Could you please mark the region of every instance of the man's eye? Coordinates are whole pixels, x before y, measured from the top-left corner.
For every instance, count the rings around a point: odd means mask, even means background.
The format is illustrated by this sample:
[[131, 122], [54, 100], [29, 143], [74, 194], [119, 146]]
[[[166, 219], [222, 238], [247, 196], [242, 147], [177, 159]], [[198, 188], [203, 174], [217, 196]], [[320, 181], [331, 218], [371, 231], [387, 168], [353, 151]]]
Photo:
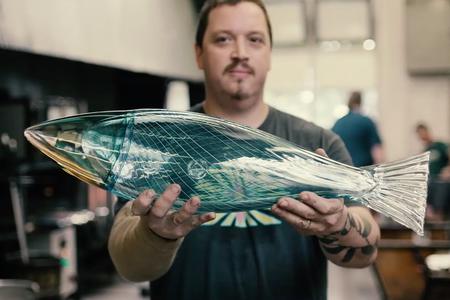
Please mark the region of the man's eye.
[[231, 38], [227, 36], [220, 36], [216, 38], [215, 41], [215, 42], [219, 44], [223, 44], [228, 42], [231, 41]]
[[261, 37], [257, 37], [257, 36], [255, 37], [250, 37], [250, 41], [253, 43], [258, 44], [264, 44], [264, 39]]

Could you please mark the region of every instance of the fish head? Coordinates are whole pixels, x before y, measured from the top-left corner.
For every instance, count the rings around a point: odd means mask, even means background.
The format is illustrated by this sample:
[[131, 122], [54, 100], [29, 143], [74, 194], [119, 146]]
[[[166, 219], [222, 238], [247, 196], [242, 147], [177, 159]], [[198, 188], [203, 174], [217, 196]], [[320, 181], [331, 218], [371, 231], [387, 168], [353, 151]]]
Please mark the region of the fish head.
[[126, 115], [119, 114], [118, 112], [105, 112], [103, 113], [91, 113], [58, 119], [52, 120], [27, 128], [24, 133], [27, 140], [43, 153], [55, 161], [68, 173], [87, 183], [96, 185], [101, 188], [106, 188], [111, 169], [118, 158], [124, 139], [129, 119]]

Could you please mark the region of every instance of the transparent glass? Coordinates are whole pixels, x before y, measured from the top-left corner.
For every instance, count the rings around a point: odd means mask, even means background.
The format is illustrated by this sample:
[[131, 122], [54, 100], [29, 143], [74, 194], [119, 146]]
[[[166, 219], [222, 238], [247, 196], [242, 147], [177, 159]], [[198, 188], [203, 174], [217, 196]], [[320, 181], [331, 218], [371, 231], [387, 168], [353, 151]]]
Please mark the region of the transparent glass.
[[150, 188], [161, 194], [169, 183], [179, 183], [182, 191], [174, 207], [179, 209], [191, 196], [199, 196], [202, 201], [200, 212], [226, 212], [268, 208], [283, 196], [297, 197], [301, 191], [312, 191], [326, 198], [344, 197], [358, 202], [391, 218], [421, 234], [425, 213], [429, 154], [425, 153], [402, 161], [364, 168], [357, 168], [349, 166], [300, 148], [294, 144], [267, 133], [228, 121], [192, 112], [176, 112], [164, 110], [133, 110], [84, 114], [50, 121], [28, 128], [25, 132], [26, 138], [41, 151], [56, 161], [69, 173], [84, 181], [108, 190], [120, 197], [131, 200], [136, 198], [143, 191]]

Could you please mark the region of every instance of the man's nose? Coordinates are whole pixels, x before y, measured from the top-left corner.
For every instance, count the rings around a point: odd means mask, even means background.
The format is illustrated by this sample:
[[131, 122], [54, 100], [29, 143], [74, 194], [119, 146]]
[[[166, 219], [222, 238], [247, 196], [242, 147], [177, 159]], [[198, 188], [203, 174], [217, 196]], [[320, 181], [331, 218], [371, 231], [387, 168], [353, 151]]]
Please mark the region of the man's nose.
[[232, 59], [244, 60], [248, 60], [248, 53], [247, 46], [245, 42], [245, 41], [238, 39], [235, 44], [231, 54]]

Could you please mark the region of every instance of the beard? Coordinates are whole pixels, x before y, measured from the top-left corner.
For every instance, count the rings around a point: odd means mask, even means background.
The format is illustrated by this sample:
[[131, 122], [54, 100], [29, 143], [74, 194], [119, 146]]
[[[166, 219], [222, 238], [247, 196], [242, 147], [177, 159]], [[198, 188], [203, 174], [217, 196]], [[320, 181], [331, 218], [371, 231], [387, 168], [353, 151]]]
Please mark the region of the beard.
[[212, 97], [216, 102], [221, 103], [221, 106], [225, 107], [230, 104], [229, 101], [233, 102], [239, 106], [244, 105], [248, 102], [250, 106], [253, 101], [248, 101], [248, 100], [257, 97], [259, 100], [258, 94], [262, 94], [264, 85], [265, 78], [261, 78], [257, 79], [251, 76], [248, 78], [233, 78], [227, 75], [219, 77], [206, 76], [205, 81], [205, 85], [207, 93], [207, 97]]
[[237, 82], [238, 86], [237, 90], [229, 95], [234, 100], [244, 100], [250, 97], [251, 95], [247, 90], [247, 93], [244, 89], [243, 84], [243, 80], [238, 80]]
[[[248, 77], [246, 79], [240, 78], [232, 79], [231, 87], [228, 93], [231, 99], [236, 100], [244, 100], [250, 97], [252, 93], [248, 89], [252, 87], [251, 78]], [[233, 62], [226, 66], [222, 74], [224, 76], [228, 76], [228, 73], [232, 71], [233, 69], [238, 68], [245, 70], [250, 74], [250, 77], [255, 77], [255, 72], [254, 68], [249, 65], [248, 62], [240, 60], [234, 60]]]

